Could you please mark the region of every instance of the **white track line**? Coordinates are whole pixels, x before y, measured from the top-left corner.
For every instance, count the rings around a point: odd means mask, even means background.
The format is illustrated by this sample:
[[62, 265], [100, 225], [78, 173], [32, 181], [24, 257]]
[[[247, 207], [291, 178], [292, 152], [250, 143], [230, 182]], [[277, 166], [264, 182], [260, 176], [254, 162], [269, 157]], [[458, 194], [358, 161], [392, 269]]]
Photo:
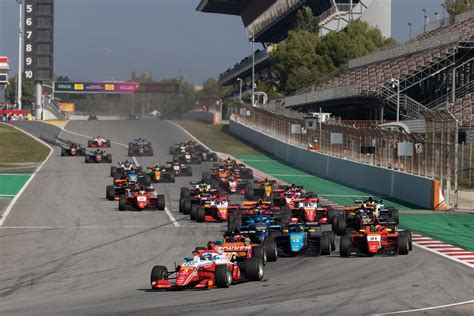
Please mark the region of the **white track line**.
[[[165, 207], [165, 212], [175, 227], [180, 227], [180, 225], [171, 213], [167, 207]], [[72, 134], [78, 136], [88, 138], [88, 139], [92, 137], [91, 136], [74, 132], [70, 131], [65, 128], [66, 127], [65, 125], [62, 129], [64, 132]], [[128, 148], [128, 145], [113, 141], [111, 141], [111, 143], [116, 144], [123, 147]], [[132, 158], [134, 162], [138, 167], [139, 165], [139, 164], [135, 156], [132, 156]]]
[[44, 161], [39, 165], [31, 175], [30, 177], [24, 184], [20, 190], [15, 196], [10, 203], [6, 209], [3, 213], [1, 218], [0, 219], [0, 226], [4, 226], [3, 225], [7, 217], [11, 211], [13, 207], [19, 198], [26, 189], [31, 182], [39, 171], [40, 171], [43, 166], [49, 159], [54, 151], [54, 149], [48, 144], [40, 139], [29, 133], [15, 126], [7, 124], [4, 125], [10, 126], [27, 135], [46, 146], [50, 149], [50, 151], [48, 155]]
[[371, 314], [374, 315], [389, 315], [400, 314], [418, 312], [432, 310], [445, 308], [463, 305], [472, 304], [474, 303], [474, 300], [471, 300], [467, 301], [450, 304], [442, 305], [432, 307], [422, 308], [409, 310], [390, 312], [385, 313]]
[[176, 123], [172, 121], [168, 120], [168, 122], [169, 122], [181, 130], [185, 133], [195, 141], [199, 143], [208, 150], [213, 151], [206, 145], [194, 136], [183, 127]]

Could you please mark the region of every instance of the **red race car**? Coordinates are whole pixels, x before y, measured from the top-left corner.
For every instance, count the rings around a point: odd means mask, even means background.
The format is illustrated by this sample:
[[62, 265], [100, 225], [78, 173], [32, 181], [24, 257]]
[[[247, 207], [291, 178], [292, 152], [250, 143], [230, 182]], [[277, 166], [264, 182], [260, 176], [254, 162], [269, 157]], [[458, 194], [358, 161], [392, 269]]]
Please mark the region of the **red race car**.
[[231, 205], [228, 197], [222, 196], [204, 195], [200, 195], [200, 204], [193, 204], [191, 208], [190, 215], [190, 219], [199, 222], [224, 222], [228, 220], [228, 215], [230, 210], [236, 210], [239, 206]]
[[300, 218], [303, 222], [307, 223], [311, 223], [328, 224], [328, 209], [320, 207], [318, 197], [305, 197], [307, 198], [293, 199], [288, 205], [292, 210], [292, 216]]
[[173, 271], [169, 272], [165, 266], [154, 266], [151, 273], [150, 281], [152, 289], [166, 289], [205, 288], [210, 289], [215, 287], [228, 288], [231, 284], [245, 280], [254, 281], [262, 281], [264, 274], [264, 264], [262, 259], [254, 257], [243, 260], [238, 260], [237, 254], [230, 255], [231, 259], [222, 251], [213, 250], [209, 250], [203, 247], [198, 247], [193, 253], [193, 258], [186, 258], [184, 263], [176, 267]]
[[85, 163], [112, 163], [112, 158], [111, 154], [107, 154], [106, 152], [99, 149], [96, 150], [92, 152], [86, 153], [85, 158]]
[[98, 137], [95, 137], [90, 140], [88, 140], [88, 147], [96, 148], [99, 147], [105, 148], [109, 148], [111, 147], [111, 143], [110, 140], [108, 140], [101, 136], [96, 136]]
[[127, 190], [124, 195], [120, 195], [119, 200], [119, 210], [122, 211], [126, 210], [127, 206], [131, 206], [140, 211], [147, 208], [154, 208], [160, 210], [165, 210], [165, 199], [164, 195], [159, 194], [152, 188], [146, 189], [142, 187], [136, 190]]
[[341, 236], [340, 243], [340, 256], [347, 257], [351, 255], [367, 255], [372, 256], [377, 254], [388, 255], [407, 255], [412, 248], [411, 235], [411, 231], [404, 231], [396, 232], [391, 229], [381, 225], [375, 226], [368, 226], [356, 233], [350, 236], [348, 235]]

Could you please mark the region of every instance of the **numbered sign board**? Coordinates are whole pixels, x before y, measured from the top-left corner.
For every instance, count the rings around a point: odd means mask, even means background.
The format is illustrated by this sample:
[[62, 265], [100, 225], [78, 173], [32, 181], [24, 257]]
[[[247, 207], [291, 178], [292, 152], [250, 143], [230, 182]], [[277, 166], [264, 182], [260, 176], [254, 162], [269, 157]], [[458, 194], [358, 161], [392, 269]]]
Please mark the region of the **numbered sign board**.
[[54, 21], [54, 0], [24, 0], [24, 75], [27, 80], [42, 81], [48, 81], [53, 80], [53, 73]]

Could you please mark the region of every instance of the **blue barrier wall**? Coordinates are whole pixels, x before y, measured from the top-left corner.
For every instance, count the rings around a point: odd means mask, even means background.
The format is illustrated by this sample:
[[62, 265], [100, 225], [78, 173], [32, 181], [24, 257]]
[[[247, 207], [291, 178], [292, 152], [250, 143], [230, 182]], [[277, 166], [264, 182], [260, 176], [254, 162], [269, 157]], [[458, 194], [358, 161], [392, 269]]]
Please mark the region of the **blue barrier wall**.
[[230, 120], [229, 128], [230, 132], [260, 147], [264, 150], [289, 163], [300, 169], [320, 177], [328, 179], [351, 187], [369, 191], [413, 204], [426, 209], [433, 209], [433, 197], [434, 183], [432, 179], [404, 173], [376, 166], [364, 164], [311, 151], [288, 144], [266, 135], [232, 120]]

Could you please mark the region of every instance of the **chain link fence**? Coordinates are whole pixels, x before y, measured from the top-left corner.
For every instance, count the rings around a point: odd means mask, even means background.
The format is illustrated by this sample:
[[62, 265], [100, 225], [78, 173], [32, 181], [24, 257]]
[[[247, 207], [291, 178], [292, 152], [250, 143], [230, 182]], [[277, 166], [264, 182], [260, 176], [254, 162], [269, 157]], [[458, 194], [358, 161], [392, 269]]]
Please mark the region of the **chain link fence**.
[[[324, 154], [412, 174], [440, 180], [440, 184], [450, 207], [455, 207], [457, 200], [457, 170], [461, 171], [461, 180], [472, 184], [473, 179], [468, 177], [472, 173], [464, 170], [472, 170], [472, 147], [458, 145], [458, 121], [450, 112], [422, 112], [426, 126], [426, 134], [410, 133], [394, 130], [389, 130], [374, 126], [362, 126], [348, 125], [340, 121], [330, 120], [326, 123], [320, 123], [317, 117], [305, 117], [302, 113], [294, 112], [274, 106], [270, 109], [256, 108], [246, 105], [240, 105], [234, 115], [233, 119], [253, 129], [279, 140], [299, 147], [317, 151]], [[462, 154], [457, 154], [461, 147]]]

